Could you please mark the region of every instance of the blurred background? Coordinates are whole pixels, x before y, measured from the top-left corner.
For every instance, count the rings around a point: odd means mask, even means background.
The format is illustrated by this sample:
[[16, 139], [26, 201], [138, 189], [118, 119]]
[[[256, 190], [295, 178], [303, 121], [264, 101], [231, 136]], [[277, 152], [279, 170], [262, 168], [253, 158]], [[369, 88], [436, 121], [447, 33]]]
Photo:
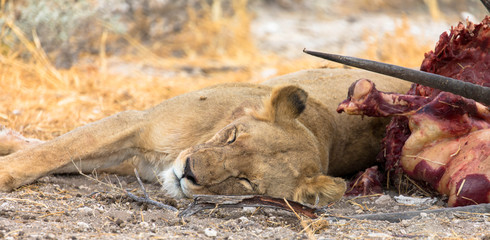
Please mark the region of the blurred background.
[[82, 125], [124, 110], [148, 108], [170, 97], [207, 86], [224, 82], [261, 82], [275, 76], [303, 69], [324, 67], [335, 68], [343, 66], [302, 54], [303, 48], [366, 58], [418, 69], [426, 51], [433, 49], [441, 33], [460, 22], [480, 22], [487, 12], [478, 0], [234, 0], [105, 0], [0, 0], [0, 125], [17, 130], [29, 137], [49, 139]]

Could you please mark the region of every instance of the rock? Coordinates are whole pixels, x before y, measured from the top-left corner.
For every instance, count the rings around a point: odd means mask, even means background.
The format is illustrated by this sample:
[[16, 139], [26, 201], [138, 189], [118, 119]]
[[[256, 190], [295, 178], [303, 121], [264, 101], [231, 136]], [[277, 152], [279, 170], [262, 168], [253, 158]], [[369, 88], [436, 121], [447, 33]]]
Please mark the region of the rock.
[[423, 198], [415, 197], [408, 197], [403, 195], [399, 195], [394, 197], [396, 202], [403, 204], [410, 205], [417, 205], [415, 206], [422, 205], [433, 205], [437, 200], [437, 198], [431, 198], [427, 197]]
[[125, 223], [124, 225], [124, 221], [118, 218], [115, 219], [115, 224], [119, 226], [120, 227], [124, 227]]
[[249, 222], [249, 219], [247, 217], [243, 216], [242, 215], [239, 219], [238, 217], [239, 223], [241, 222], [245, 223]]
[[79, 210], [77, 211], [88, 216], [92, 216], [94, 215], [93, 210], [92, 208], [86, 207], [83, 207], [76, 209]]
[[144, 228], [149, 228], [149, 223], [147, 222], [140, 222], [140, 224], [139, 225]]
[[366, 236], [373, 238], [379, 238], [383, 239], [388, 238], [392, 238], [392, 236], [384, 233], [370, 233]]
[[377, 199], [375, 201], [376, 204], [384, 205], [389, 204], [392, 200], [390, 196], [388, 195], [382, 195]]
[[10, 210], [9, 204], [10, 203], [6, 202], [0, 205], [0, 209], [7, 209], [8, 206]]
[[216, 237], [217, 235], [217, 231], [213, 229], [209, 228], [205, 228], [207, 229], [204, 229], [204, 234], [208, 237]]
[[243, 207], [243, 211], [246, 213], [253, 213], [255, 212], [257, 208], [255, 207]]
[[45, 237], [47, 239], [57, 239], [56, 235], [52, 233], [48, 233]]
[[85, 231], [89, 229], [90, 229], [90, 225], [88, 223], [82, 222], [77, 222], [77, 226], [81, 229], [79, 230]]
[[411, 224], [409, 220], [405, 220], [405, 219], [401, 221], [400, 224], [401, 226], [405, 227], [409, 227]]

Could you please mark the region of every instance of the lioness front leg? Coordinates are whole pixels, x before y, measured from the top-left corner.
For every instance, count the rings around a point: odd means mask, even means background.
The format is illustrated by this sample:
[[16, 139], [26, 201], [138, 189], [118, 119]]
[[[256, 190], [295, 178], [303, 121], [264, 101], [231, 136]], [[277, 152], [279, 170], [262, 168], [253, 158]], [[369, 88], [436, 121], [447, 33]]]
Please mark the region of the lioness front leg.
[[36, 139], [31, 138], [27, 138], [23, 136], [17, 132], [9, 129], [7, 129], [0, 125], [0, 157], [11, 154], [17, 151], [33, 146], [37, 145], [42, 143], [43, 141]]
[[[0, 190], [5, 191], [9, 191], [22, 185], [30, 183], [39, 178], [50, 173], [57, 172], [74, 172], [78, 168], [85, 171], [101, 167], [108, 167], [117, 164], [134, 155], [138, 152], [139, 136], [146, 126], [145, 113], [137, 111], [126, 111], [84, 126], [78, 128], [61, 136], [49, 141], [23, 149], [6, 156], [0, 157]], [[77, 167], [72, 164], [76, 163]]]

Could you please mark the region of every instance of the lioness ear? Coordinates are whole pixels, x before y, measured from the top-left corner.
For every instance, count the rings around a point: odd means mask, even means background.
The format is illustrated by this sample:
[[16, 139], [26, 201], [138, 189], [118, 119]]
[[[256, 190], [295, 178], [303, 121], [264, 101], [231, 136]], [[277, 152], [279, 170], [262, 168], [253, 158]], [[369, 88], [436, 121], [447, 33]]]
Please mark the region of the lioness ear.
[[259, 119], [273, 122], [285, 120], [289, 120], [297, 118], [304, 110], [306, 106], [306, 102], [308, 94], [302, 89], [296, 86], [283, 86], [281, 87], [277, 87], [273, 89], [269, 98], [265, 99], [263, 109], [259, 112], [254, 112], [254, 117]]
[[312, 205], [316, 205], [323, 206], [327, 204], [338, 200], [342, 197], [345, 192], [346, 188], [346, 184], [344, 180], [340, 178], [335, 178], [324, 175], [320, 175], [313, 177], [309, 177], [305, 179], [301, 182], [299, 187], [294, 192], [293, 200], [298, 202], [311, 204]]

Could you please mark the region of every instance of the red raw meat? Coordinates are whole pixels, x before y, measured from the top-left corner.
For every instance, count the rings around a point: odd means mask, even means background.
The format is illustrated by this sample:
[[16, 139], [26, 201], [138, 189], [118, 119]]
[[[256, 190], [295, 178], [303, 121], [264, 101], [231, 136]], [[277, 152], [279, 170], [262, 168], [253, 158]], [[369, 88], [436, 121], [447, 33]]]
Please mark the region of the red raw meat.
[[373, 166], [363, 171], [358, 173], [354, 180], [348, 183], [348, 187], [345, 195], [363, 195], [378, 194], [383, 192], [382, 186], [382, 182], [385, 181], [384, 175], [378, 170], [378, 166]]
[[[399, 174], [402, 170], [412, 178], [424, 181], [441, 193], [449, 196], [448, 205], [456, 206], [490, 202], [490, 111], [488, 106], [456, 95], [420, 85], [414, 84], [407, 95], [379, 92], [371, 81], [363, 79], [355, 82], [349, 90], [348, 98], [339, 105], [338, 112], [371, 116], [395, 116], [387, 128], [386, 136], [383, 140], [383, 148], [378, 157], [385, 165], [386, 170]], [[462, 23], [451, 29], [450, 33], [443, 33], [434, 51], [426, 54], [420, 70], [450, 77], [484, 86], [490, 87], [490, 17], [488, 16], [479, 24], [468, 23], [466, 27]]]

